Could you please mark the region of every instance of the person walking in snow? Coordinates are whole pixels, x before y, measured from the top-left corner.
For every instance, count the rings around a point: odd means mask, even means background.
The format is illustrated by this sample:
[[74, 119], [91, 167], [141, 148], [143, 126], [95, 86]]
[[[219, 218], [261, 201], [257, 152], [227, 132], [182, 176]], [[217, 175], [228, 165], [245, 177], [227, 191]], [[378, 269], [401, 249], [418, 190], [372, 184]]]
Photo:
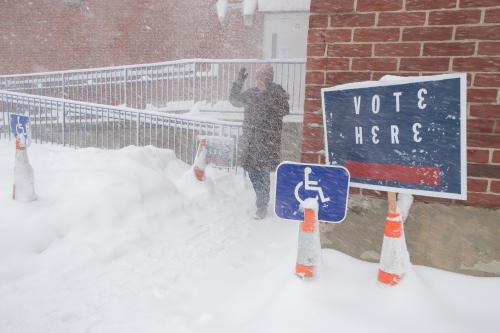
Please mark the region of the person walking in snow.
[[263, 219], [267, 213], [267, 208], [270, 198], [270, 172], [275, 170], [280, 162], [281, 142], [283, 119], [289, 112], [288, 94], [281, 86], [273, 82], [274, 72], [272, 65], [262, 65], [256, 71], [256, 86], [242, 92], [244, 82], [248, 75], [245, 67], [240, 69], [237, 80], [233, 84], [229, 99], [231, 104], [237, 107], [244, 107], [243, 133], [241, 139], [241, 165], [247, 171], [256, 194], [256, 206], [255, 219]]

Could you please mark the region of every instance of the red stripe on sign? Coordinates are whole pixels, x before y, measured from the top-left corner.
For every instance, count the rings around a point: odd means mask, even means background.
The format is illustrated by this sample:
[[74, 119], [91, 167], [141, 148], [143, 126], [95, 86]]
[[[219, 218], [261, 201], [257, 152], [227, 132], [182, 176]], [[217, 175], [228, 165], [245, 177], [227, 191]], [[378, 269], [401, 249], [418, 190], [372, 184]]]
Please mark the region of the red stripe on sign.
[[406, 166], [393, 164], [364, 163], [360, 162], [346, 161], [344, 166], [348, 169], [352, 178], [362, 178], [374, 180], [381, 180], [396, 181], [408, 183], [413, 183], [427, 185], [440, 185], [440, 167], [428, 167]]

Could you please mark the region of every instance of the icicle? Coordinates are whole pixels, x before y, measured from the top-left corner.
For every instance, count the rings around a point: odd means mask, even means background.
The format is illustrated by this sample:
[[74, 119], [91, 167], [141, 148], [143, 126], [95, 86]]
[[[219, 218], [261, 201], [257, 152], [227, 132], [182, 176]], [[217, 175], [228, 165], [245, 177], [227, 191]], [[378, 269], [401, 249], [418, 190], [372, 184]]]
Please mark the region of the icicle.
[[218, 0], [216, 4], [217, 15], [219, 20], [222, 23], [224, 21], [227, 11], [228, 4], [228, 0]]
[[257, 0], [244, 0], [243, 7], [243, 11], [244, 25], [249, 26], [253, 25], [253, 21], [255, 14], [255, 13], [257, 6]]

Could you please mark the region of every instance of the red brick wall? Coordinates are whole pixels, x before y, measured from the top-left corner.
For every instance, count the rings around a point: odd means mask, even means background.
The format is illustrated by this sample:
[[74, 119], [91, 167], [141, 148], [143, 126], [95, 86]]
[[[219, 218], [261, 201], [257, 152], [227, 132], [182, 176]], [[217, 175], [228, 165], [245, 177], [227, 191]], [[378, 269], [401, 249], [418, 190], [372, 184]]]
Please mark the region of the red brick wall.
[[73, 7], [65, 5], [63, 0], [0, 0], [0, 74], [28, 72], [154, 62], [185, 58], [203, 57], [210, 58], [256, 58], [261, 56], [262, 32], [262, 17], [258, 16], [253, 27], [244, 27], [241, 12], [231, 12], [223, 26], [218, 21], [214, 5], [217, 0], [82, 0], [81, 6]]
[[311, 0], [311, 7], [306, 84], [306, 95], [303, 136], [302, 157], [303, 162], [324, 162], [320, 88], [350, 82], [366, 80], [377, 80], [385, 74], [406, 75], [427, 75], [454, 72], [468, 72], [468, 199], [465, 204], [500, 208], [500, 0]]

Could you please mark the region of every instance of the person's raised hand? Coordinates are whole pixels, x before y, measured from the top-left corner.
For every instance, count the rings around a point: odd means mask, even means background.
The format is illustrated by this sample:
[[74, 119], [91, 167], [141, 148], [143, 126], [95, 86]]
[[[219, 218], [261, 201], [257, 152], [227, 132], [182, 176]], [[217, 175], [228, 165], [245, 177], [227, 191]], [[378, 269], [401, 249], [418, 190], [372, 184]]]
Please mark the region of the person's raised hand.
[[239, 70], [238, 79], [239, 81], [243, 83], [247, 77], [248, 75], [248, 73], [245, 67], [243, 67]]

